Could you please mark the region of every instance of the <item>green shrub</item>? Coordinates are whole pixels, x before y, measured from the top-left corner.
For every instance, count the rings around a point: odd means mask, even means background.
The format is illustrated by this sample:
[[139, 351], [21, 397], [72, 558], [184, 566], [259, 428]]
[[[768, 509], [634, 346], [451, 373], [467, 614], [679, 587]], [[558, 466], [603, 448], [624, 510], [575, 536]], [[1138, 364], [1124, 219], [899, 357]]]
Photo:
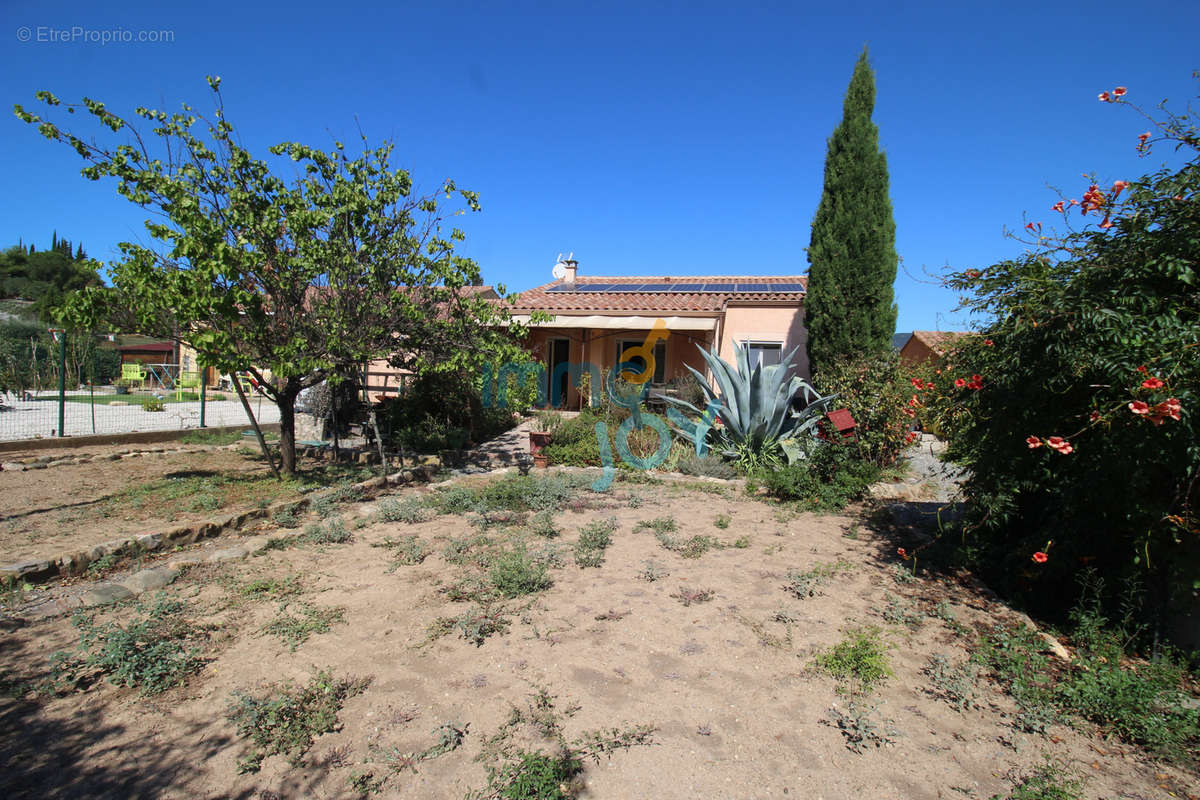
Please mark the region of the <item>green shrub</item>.
[[301, 523], [299, 515], [291, 510], [282, 510], [275, 513], [272, 517], [272, 521], [281, 528], [290, 529], [298, 528]]
[[606, 520], [596, 520], [582, 527], [575, 547], [574, 554], [576, 564], [582, 568], [600, 566], [604, 560], [604, 551], [611, 543], [611, 537], [617, 526], [616, 519], [610, 518]]
[[[817, 386], [823, 395], [838, 394], [831, 408], [847, 408], [856, 422], [855, 439], [846, 445], [856, 459], [881, 467], [891, 465], [908, 443], [907, 436], [913, 426], [915, 409], [909, 405], [914, 392], [912, 371], [902, 365], [897, 350], [882, 354], [867, 354], [860, 357], [839, 360], [823, 365], [816, 379]], [[837, 436], [836, 432], [826, 420], [823, 424], [830, 435]]]
[[145, 400], [142, 404], [143, 411], [151, 412], [165, 412], [165, 403], [163, 399], [151, 397]]
[[433, 517], [436, 512], [431, 508], [420, 498], [412, 497], [402, 500], [398, 500], [394, 498], [385, 498], [378, 503], [378, 512], [381, 519], [386, 522], [404, 522], [408, 524], [414, 524], [427, 521]]
[[545, 538], [553, 538], [559, 535], [559, 530], [555, 525], [552, 511], [547, 510], [536, 513], [530, 521], [529, 530], [533, 535]]
[[[948, 282], [968, 309], [992, 321], [950, 353], [928, 402], [940, 405], [950, 440], [949, 456], [965, 466], [966, 551], [998, 592], [1015, 593], [1035, 612], [1059, 620], [1075, 601], [1073, 577], [1088, 565], [1114, 580], [1103, 604], [1110, 613], [1119, 606], [1118, 588], [1127, 578], [1143, 588], [1153, 603], [1142, 611], [1147, 622], [1190, 613], [1200, 561], [1196, 532], [1200, 527], [1200, 381], [1197, 249], [1200, 233], [1195, 199], [1200, 188], [1200, 143], [1194, 115], [1171, 116], [1167, 110], [1151, 113], [1156, 137], [1180, 151], [1182, 164], [1130, 181], [1120, 194], [1101, 187], [1107, 199], [1100, 210], [1112, 228], [1083, 227], [1063, 237], [1048, 235], [1018, 258], [951, 275]], [[1048, 562], [1031, 568], [1030, 557], [1053, 539]], [[953, 384], [980, 375], [978, 390]]]
[[345, 700], [362, 692], [369, 681], [336, 679], [327, 671], [319, 671], [305, 687], [287, 686], [278, 691], [260, 696], [234, 691], [227, 717], [236, 725], [238, 735], [250, 739], [252, 748], [249, 756], [239, 760], [239, 772], [258, 772], [264, 758], [277, 754], [286, 756], [291, 764], [298, 765], [317, 736], [335, 730], [338, 725], [338, 714]]
[[307, 526], [300, 538], [304, 542], [318, 545], [347, 543], [353, 540], [353, 536], [346, 528], [341, 518], [334, 518], [329, 520], [323, 525], [314, 523]]
[[887, 646], [883, 641], [878, 630], [874, 628], [856, 628], [847, 631], [843, 640], [818, 656], [815, 661], [818, 666], [840, 681], [848, 681], [857, 689], [865, 693], [871, 692], [874, 687], [892, 674], [888, 661]]
[[845, 573], [853, 570], [853, 565], [849, 562], [840, 560], [835, 562], [821, 563], [806, 571], [792, 570], [787, 573], [786, 583], [783, 588], [790, 594], [799, 599], [803, 599], [816, 596], [819, 587], [840, 573]]
[[510, 550], [502, 553], [493, 560], [489, 575], [491, 582], [499, 593], [506, 598], [514, 598], [548, 589], [553, 583], [548, 573], [546, 565], [533, 559], [522, 544]]
[[826, 443], [813, 449], [809, 457], [763, 476], [768, 492], [779, 499], [799, 502], [803, 507], [814, 510], [839, 510], [847, 504], [864, 496], [871, 484], [878, 480], [881, 471], [874, 464], [855, 458], [852, 449], [840, 444]]

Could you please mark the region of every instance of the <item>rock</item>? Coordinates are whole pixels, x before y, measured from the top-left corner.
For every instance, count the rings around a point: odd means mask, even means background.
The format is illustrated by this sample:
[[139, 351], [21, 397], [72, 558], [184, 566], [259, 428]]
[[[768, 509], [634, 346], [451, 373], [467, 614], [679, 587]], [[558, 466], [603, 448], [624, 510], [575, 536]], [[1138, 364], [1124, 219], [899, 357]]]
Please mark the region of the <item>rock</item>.
[[1039, 631], [1038, 635], [1043, 640], [1046, 645], [1046, 650], [1065, 663], [1069, 663], [1072, 659], [1071, 655], [1059, 641], [1047, 633]]
[[4, 471], [18, 472], [23, 471], [27, 468], [24, 464], [13, 462], [4, 462], [0, 467]]
[[33, 581], [44, 579], [50, 577], [57, 571], [56, 564], [50, 561], [32, 561], [20, 562], [0, 567], [0, 571], [8, 575], [22, 580]]
[[107, 605], [133, 597], [133, 592], [129, 589], [118, 584], [106, 583], [99, 583], [81, 596], [83, 606], [88, 608], [103, 605]]
[[240, 547], [234, 547], [213, 551], [205, 560], [209, 562], [219, 562], [237, 560], [247, 557], [249, 551]]
[[205, 559], [202, 555], [197, 554], [195, 555], [186, 555], [171, 559], [166, 566], [173, 570], [180, 570], [204, 563]]
[[79, 575], [84, 573], [91, 560], [86, 552], [81, 552], [66, 554], [60, 557], [57, 562], [60, 574], [67, 576]]
[[112, 461], [120, 460], [121, 456], [122, 457], [120, 453], [114, 453], [103, 456], [103, 460]]
[[158, 567], [142, 570], [129, 577], [121, 585], [136, 595], [146, 591], [163, 588], [173, 582], [179, 575], [178, 570], [167, 567]]
[[163, 543], [163, 535], [155, 533], [138, 535], [135, 539], [137, 547], [143, 551], [151, 551], [159, 549]]

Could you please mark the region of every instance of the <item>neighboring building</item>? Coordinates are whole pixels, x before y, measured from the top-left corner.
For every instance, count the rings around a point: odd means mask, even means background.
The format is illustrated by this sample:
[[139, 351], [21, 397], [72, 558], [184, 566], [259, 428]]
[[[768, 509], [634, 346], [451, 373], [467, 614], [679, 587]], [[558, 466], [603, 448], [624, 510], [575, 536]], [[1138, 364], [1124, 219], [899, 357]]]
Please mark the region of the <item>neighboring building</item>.
[[973, 335], [969, 332], [939, 331], [914, 331], [900, 349], [901, 362], [907, 366], [911, 366], [930, 361], [940, 361], [948, 350], [964, 337]]
[[[548, 384], [554, 380], [555, 367], [565, 362], [576, 364], [591, 363], [604, 372], [611, 371], [628, 349], [642, 346], [658, 318], [664, 320], [669, 336], [654, 343], [655, 371], [651, 381], [653, 388], [689, 374], [685, 364], [707, 375], [707, 368], [699, 350], [716, 348], [720, 358], [733, 362], [735, 342], [749, 347], [752, 360], [767, 365], [778, 363], [787, 351], [799, 347], [794, 363], [797, 375], [809, 378], [803, 305], [807, 280], [803, 276], [580, 277], [576, 261], [565, 261], [562, 279], [522, 292], [510, 308], [515, 318], [532, 328], [527, 344], [529, 351], [545, 365]], [[558, 386], [547, 386], [547, 398], [569, 408], [578, 408], [584, 403], [576, 386], [559, 369]], [[555, 315], [550, 322], [533, 323], [529, 320], [535, 310]]]

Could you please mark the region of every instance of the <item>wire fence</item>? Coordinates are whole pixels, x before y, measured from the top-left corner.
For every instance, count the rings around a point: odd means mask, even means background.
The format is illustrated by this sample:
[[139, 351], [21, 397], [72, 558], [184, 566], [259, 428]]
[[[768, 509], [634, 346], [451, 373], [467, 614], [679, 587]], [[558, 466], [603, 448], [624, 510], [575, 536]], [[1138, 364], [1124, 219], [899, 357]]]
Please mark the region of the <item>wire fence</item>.
[[[121, 355], [113, 346], [105, 347], [106, 336], [72, 335], [27, 326], [17, 333], [9, 329], [0, 341], [0, 441], [9, 441], [251, 424], [234, 390], [205, 385], [199, 374], [184, 373], [164, 355], [157, 364], [152, 361], [122, 363]], [[257, 393], [248, 393], [252, 412], [262, 425], [279, 421], [276, 405]]]

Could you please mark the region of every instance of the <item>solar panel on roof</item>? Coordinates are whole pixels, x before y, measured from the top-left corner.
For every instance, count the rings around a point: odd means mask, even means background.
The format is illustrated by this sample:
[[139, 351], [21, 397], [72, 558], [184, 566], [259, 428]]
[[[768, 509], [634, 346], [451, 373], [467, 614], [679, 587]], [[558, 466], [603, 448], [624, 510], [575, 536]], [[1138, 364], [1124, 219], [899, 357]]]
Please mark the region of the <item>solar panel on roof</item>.
[[737, 283], [737, 291], [742, 292], [765, 292], [770, 291], [770, 285], [765, 283]]
[[610, 290], [611, 284], [579, 284], [578, 291], [597, 292]]
[[714, 292], [725, 292], [734, 290], [735, 284], [727, 283], [705, 283], [703, 291]]
[[641, 284], [613, 284], [608, 287], [608, 291], [621, 292], [626, 292], [639, 291], [641, 287]]
[[782, 292], [802, 292], [806, 290], [803, 283], [781, 283], [772, 285], [772, 290]]
[[672, 285], [666, 290], [674, 292], [692, 292], [703, 291], [704, 284], [700, 283], [677, 283]]

